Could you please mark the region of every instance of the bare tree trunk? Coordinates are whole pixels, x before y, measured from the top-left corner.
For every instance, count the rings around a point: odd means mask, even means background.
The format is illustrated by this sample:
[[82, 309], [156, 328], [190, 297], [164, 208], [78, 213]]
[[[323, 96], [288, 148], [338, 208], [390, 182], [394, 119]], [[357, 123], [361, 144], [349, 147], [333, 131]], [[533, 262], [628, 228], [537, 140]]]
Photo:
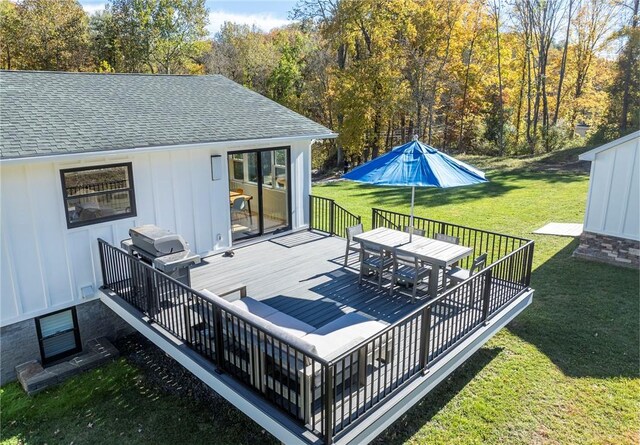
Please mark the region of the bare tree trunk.
[[460, 150], [461, 143], [463, 135], [467, 96], [468, 88], [470, 67], [473, 55], [473, 49], [475, 41], [477, 34], [474, 35], [470, 43], [469, 53], [467, 63], [465, 77], [465, 81], [463, 90], [462, 109], [461, 119], [458, 139], [457, 144], [457, 149]]
[[[526, 78], [526, 71], [527, 63], [526, 59], [523, 61], [521, 77], [519, 95], [518, 106], [516, 120], [516, 130], [515, 143], [517, 147], [519, 141], [520, 133], [521, 118], [524, 90]], [[528, 54], [525, 50], [525, 57], [528, 58]]]
[[563, 52], [561, 62], [561, 67], [559, 76], [559, 80], [554, 113], [552, 124], [554, 127], [557, 123], [559, 112], [561, 100], [562, 87], [564, 79], [566, 67], [567, 56], [571, 22], [572, 16], [573, 0], [569, 0], [568, 8], [567, 27], [566, 26], [565, 40], [563, 48]]
[[634, 5], [632, 23], [630, 34], [627, 51], [628, 51], [627, 58], [627, 64], [625, 68], [624, 82], [623, 99], [621, 116], [620, 121], [620, 129], [623, 133], [627, 130], [629, 107], [631, 99], [630, 94], [630, 88], [632, 71], [635, 67], [633, 62], [634, 58], [634, 43], [633, 41], [635, 32], [638, 25], [639, 15], [638, 17], [640, 0], [635, 0]]
[[[500, 15], [500, 0], [494, 2], [494, 12], [497, 50], [497, 65], [499, 85], [499, 98], [500, 110], [499, 108], [500, 115], [499, 124], [500, 126], [498, 135], [499, 155], [504, 156], [504, 142], [503, 140], [504, 120], [503, 86], [502, 81], [501, 61], [500, 44], [500, 33], [499, 29]], [[520, 110], [518, 110], [519, 115]]]

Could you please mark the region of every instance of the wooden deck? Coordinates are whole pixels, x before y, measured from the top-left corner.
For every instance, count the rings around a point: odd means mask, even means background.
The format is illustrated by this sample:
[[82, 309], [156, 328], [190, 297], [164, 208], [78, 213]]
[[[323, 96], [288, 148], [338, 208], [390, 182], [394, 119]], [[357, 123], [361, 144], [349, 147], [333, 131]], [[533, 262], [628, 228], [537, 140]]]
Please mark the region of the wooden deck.
[[389, 280], [380, 292], [375, 283], [366, 282], [358, 287], [358, 253], [351, 253], [348, 266], [344, 268], [345, 239], [327, 236], [316, 232], [304, 231], [234, 249], [234, 257], [216, 255], [203, 259], [202, 264], [191, 270], [192, 287], [197, 290], [207, 289], [213, 292], [221, 292], [240, 284], [246, 285], [248, 295], [317, 328], [321, 327], [347, 313], [356, 311], [368, 317], [388, 323], [392, 323], [410, 312], [427, 297], [427, 285], [419, 286], [416, 304], [411, 304], [410, 290], [396, 291], [393, 297], [389, 296]]

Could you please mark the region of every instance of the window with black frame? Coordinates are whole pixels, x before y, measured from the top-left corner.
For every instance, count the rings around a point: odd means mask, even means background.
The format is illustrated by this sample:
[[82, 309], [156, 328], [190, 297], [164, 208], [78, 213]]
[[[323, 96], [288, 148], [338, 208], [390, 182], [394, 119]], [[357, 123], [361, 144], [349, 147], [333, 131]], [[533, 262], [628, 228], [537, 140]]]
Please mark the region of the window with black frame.
[[61, 170], [61, 175], [67, 222], [69, 228], [82, 226], [107, 221], [136, 216], [136, 212], [132, 170], [132, 163], [118, 164]]
[[38, 338], [43, 364], [47, 364], [81, 351], [80, 337], [78, 327], [78, 323], [75, 308], [70, 308], [43, 316], [35, 318]]

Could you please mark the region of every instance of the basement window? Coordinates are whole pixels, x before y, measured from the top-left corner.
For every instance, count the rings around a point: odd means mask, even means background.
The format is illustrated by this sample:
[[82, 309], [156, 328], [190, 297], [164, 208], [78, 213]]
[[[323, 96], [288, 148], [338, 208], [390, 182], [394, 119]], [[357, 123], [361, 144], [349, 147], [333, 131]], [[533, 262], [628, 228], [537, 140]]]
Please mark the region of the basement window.
[[132, 167], [131, 163], [86, 167], [73, 169], [61, 170], [61, 176], [68, 228], [77, 227], [136, 216], [135, 198], [134, 193]]
[[52, 313], [35, 319], [38, 338], [43, 365], [51, 363], [63, 358], [81, 351], [80, 338], [75, 307]]

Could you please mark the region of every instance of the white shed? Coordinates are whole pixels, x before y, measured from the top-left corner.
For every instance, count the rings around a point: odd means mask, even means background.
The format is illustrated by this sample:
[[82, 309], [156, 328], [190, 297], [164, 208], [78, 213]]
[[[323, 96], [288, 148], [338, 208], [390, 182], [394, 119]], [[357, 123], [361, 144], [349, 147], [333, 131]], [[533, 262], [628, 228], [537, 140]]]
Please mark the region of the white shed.
[[625, 136], [580, 155], [580, 160], [591, 161], [590, 182], [584, 224], [584, 231], [579, 248], [575, 252], [576, 256], [631, 266], [639, 266], [640, 218], [640, 131]]

